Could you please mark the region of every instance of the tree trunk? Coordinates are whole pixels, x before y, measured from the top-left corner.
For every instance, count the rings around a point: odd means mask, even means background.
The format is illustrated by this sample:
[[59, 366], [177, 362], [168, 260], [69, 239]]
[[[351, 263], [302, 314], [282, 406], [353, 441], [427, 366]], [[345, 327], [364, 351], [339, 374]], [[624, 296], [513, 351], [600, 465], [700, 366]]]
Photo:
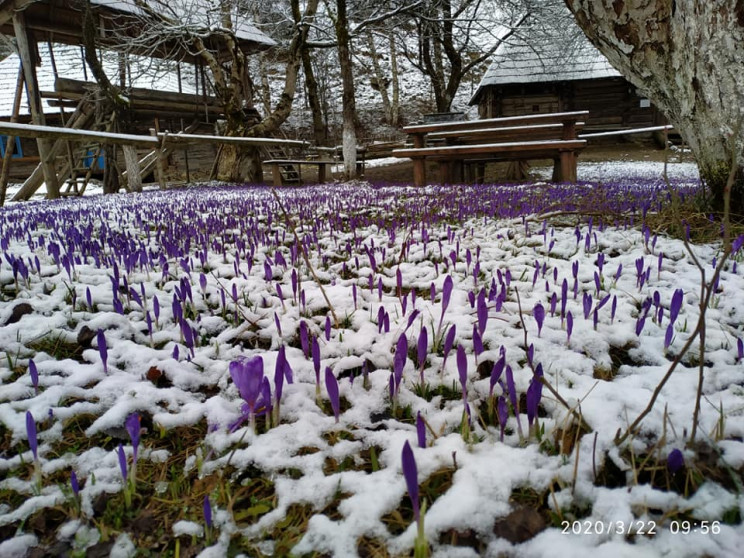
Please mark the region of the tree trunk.
[[391, 76], [392, 83], [391, 88], [390, 124], [396, 127], [399, 123], [399, 108], [400, 88], [399, 73], [397, 61], [398, 54], [396, 49], [395, 36], [394, 32], [391, 30], [388, 37], [390, 52]]
[[[698, 0], [657, 1], [641, 0], [564, 0], [589, 38], [624, 76], [657, 105], [688, 143], [698, 162], [701, 177], [712, 195], [713, 209], [722, 211], [724, 190], [734, 157], [741, 177], [744, 166], [744, 143], [742, 139], [744, 95], [744, 2], [737, 0], [704, 1]], [[733, 212], [744, 215], [744, 186], [740, 177], [734, 187], [731, 200]]]
[[301, 55], [308, 101], [311, 111], [313, 130], [313, 136], [314, 140], [317, 145], [325, 145], [328, 137], [327, 130], [324, 122], [317, 82], [310, 55], [309, 50], [303, 47]]
[[350, 44], [351, 40], [349, 34], [346, 0], [336, 0], [337, 10], [337, 18], [335, 23], [338, 46], [338, 52], [342, 85], [343, 122], [342, 143], [342, 150], [344, 162], [344, 175], [347, 180], [356, 177], [356, 118], [355, 97], [352, 64], [350, 52]]
[[[236, 44], [231, 50], [232, 60], [229, 79], [223, 73], [215, 81], [219, 84], [218, 91], [224, 102], [227, 121], [225, 135], [239, 137], [263, 137], [277, 130], [289, 115], [296, 91], [297, 78], [301, 61], [301, 52], [306, 42], [308, 27], [297, 25], [295, 33], [288, 49], [284, 89], [273, 112], [262, 121], [254, 124], [241, 106], [250, 102], [251, 98], [249, 92], [251, 85], [246, 72], [244, 56]], [[259, 149], [255, 148], [225, 144], [220, 151], [217, 167], [217, 180], [229, 182], [258, 182], [262, 180], [262, 172]], [[292, 10], [296, 23], [313, 20], [317, 8], [318, 0], [311, 0], [307, 3], [304, 14], [299, 11], [299, 0], [292, 0]], [[215, 60], [208, 61], [213, 72], [220, 71]]]
[[374, 72], [374, 77], [378, 89], [380, 93], [385, 120], [389, 123], [392, 123], [391, 112], [391, 104], [389, 96], [388, 96], [386, 79], [382, 71], [379, 61], [374, 37], [372, 31], [367, 31], [366, 36], [367, 41]]

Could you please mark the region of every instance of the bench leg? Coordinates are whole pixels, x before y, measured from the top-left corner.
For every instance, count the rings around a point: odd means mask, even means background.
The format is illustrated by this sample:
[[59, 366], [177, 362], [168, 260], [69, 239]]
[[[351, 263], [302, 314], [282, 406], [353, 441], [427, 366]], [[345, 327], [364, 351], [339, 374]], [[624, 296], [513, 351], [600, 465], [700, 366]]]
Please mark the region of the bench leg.
[[325, 163], [318, 163], [318, 182], [322, 184], [323, 183], [327, 182], [327, 176], [328, 172], [327, 169], [328, 165]]
[[564, 151], [559, 154], [559, 157], [554, 160], [554, 165], [553, 182], [576, 182], [577, 178], [577, 159], [574, 151]]
[[413, 161], [413, 177], [415, 186], [425, 186], [426, 182], [425, 159], [423, 158], [414, 158]]
[[280, 168], [279, 164], [271, 164], [271, 169], [274, 187], [278, 187], [282, 186], [282, 180]]

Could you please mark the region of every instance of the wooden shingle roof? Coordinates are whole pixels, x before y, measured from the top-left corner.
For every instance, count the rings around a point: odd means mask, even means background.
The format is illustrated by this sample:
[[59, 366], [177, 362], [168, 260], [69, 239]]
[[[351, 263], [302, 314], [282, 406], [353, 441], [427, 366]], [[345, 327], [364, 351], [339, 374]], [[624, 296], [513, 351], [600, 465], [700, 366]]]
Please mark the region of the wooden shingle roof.
[[513, 35], [493, 54], [491, 63], [470, 102], [471, 106], [476, 104], [485, 87], [514, 84], [543, 83], [592, 79], [621, 76], [619, 72], [613, 68], [607, 60], [586, 38], [583, 33], [557, 28], [536, 27], [521, 30]]

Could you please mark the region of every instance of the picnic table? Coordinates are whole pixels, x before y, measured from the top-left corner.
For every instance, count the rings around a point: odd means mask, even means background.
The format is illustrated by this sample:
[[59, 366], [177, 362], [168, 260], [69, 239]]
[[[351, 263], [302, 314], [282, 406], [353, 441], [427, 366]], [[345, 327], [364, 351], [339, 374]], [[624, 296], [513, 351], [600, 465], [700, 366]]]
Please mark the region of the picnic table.
[[566, 112], [464, 121], [420, 124], [406, 127], [402, 130], [409, 135], [412, 146], [393, 151], [393, 156], [412, 159], [414, 167], [414, 185], [421, 186], [426, 184], [426, 160], [436, 161], [439, 165], [441, 184], [463, 180], [468, 174], [473, 175], [472, 166], [483, 166], [490, 161], [519, 161], [549, 158], [554, 160], [553, 180], [559, 182], [576, 182], [577, 156], [586, 145], [586, 140], [578, 138], [578, 132], [583, 126], [589, 111]]

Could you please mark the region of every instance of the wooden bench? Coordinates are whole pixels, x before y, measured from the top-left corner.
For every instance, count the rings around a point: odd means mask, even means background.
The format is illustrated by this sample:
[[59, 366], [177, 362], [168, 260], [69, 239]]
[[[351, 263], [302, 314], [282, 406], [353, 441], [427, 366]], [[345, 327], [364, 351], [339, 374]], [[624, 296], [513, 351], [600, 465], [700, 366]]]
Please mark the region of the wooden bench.
[[578, 139], [577, 133], [587, 115], [587, 111], [567, 112], [467, 121], [425, 124], [406, 127], [403, 131], [411, 138], [413, 146], [393, 151], [393, 156], [411, 158], [414, 164], [414, 185], [421, 186], [426, 184], [426, 160], [439, 162], [440, 182], [447, 183], [463, 180], [472, 166], [477, 165], [481, 166], [490, 161], [519, 161], [548, 158], [554, 160], [553, 180], [560, 182], [576, 182], [576, 155], [586, 146], [586, 140]]
[[281, 171], [283, 166], [291, 166], [296, 167], [299, 174], [300, 183], [302, 176], [302, 166], [313, 166], [317, 167], [318, 183], [326, 183], [331, 176], [331, 166], [338, 163], [332, 160], [310, 159], [272, 159], [261, 162], [262, 164], [270, 166], [274, 186], [283, 186], [282, 174]]

